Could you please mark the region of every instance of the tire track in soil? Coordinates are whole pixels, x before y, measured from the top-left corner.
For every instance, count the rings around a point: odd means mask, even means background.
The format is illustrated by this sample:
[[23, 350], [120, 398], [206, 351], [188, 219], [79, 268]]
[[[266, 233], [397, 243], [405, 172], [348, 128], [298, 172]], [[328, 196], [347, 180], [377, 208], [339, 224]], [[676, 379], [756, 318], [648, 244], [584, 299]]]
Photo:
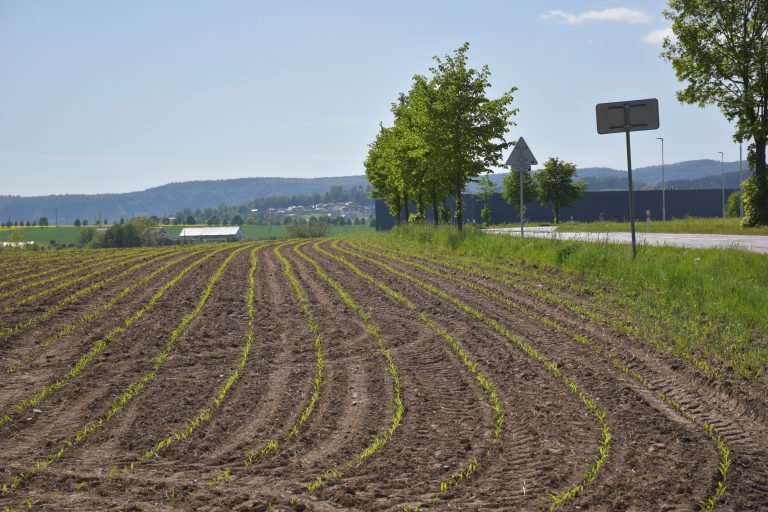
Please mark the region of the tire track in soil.
[[[174, 311], [177, 318], [194, 309], [201, 290], [205, 288], [212, 275], [228, 254], [219, 252], [192, 269], [174, 288], [176, 295], [166, 295], [145, 315], [135, 323], [128, 332], [113, 341], [108, 352], [93, 361], [89, 371], [84, 373], [77, 382], [63, 388], [46, 405], [44, 414], [31, 414], [32, 420], [23, 423], [23, 430], [17, 422], [5, 426], [13, 431], [0, 438], [0, 452], [11, 460], [3, 469], [13, 474], [28, 467], [31, 460], [40, 460], [63, 444], [72, 431], [83, 426], [83, 418], [103, 416], [108, 411], [116, 396], [139, 376], [144, 373], [144, 363], [136, 365], [135, 361], [145, 361], [148, 355], [162, 349], [170, 335], [174, 324], [167, 321], [168, 311]], [[17, 492], [0, 500], [0, 506], [9, 498], [13, 504], [22, 491], [41, 497], [38, 490], [48, 485], [53, 486], [51, 492], [68, 491], [78, 477], [91, 469], [82, 467], [70, 449], [59, 459], [59, 463], [49, 467], [42, 478], [32, 478]], [[73, 471], [57, 471], [60, 464], [64, 467], [68, 461], [74, 467]], [[82, 445], [73, 444], [74, 449]], [[98, 474], [99, 468], [92, 468]]]
[[[597, 357], [586, 348], [574, 342], [556, 330], [542, 324], [531, 327], [531, 321], [521, 320], [519, 314], [509, 315], [508, 307], [472, 290], [388, 258], [387, 263], [399, 269], [406, 269], [421, 278], [446, 290], [452, 289], [498, 321], [503, 322], [516, 332], [528, 339], [545, 354], [556, 359], [594, 395], [599, 396], [612, 421], [615, 444], [604, 477], [596, 481], [595, 486], [574, 501], [574, 506], [592, 506], [608, 503], [618, 509], [635, 506], [656, 508], [675, 507], [694, 507], [697, 499], [705, 499], [709, 494], [709, 475], [717, 475], [718, 456], [704, 432], [677, 415], [652, 393]], [[684, 482], [683, 486], [667, 490], [667, 482]], [[670, 459], [678, 461], [671, 472], [668, 468]], [[630, 468], [616, 474], [616, 468]], [[647, 503], [650, 496], [656, 498], [655, 502]], [[709, 468], [709, 473], [701, 472], [704, 467]]]
[[[451, 486], [446, 493], [440, 493], [440, 483], [466, 469], [472, 460], [480, 461], [478, 472], [482, 472], [493, 435], [494, 418], [483, 392], [453, 350], [420, 319], [417, 312], [410, 312], [399, 302], [383, 294], [378, 287], [354, 275], [341, 263], [313, 249], [311, 254], [331, 277], [339, 281], [370, 315], [383, 326], [382, 335], [396, 360], [403, 387], [403, 400], [406, 406], [406, 414], [395, 436], [376, 457], [376, 464], [363, 465], [322, 491], [319, 495], [345, 506], [359, 506], [365, 509], [402, 508], [416, 502], [429, 503], [434, 496], [450, 501], [455, 489]], [[396, 325], [402, 329], [392, 332]]]
[[[508, 414], [505, 424], [506, 433], [502, 436], [498, 448], [500, 452], [489, 459], [487, 467], [458, 489], [450, 502], [451, 509], [499, 509], [524, 507], [545, 508], [549, 502], [547, 492], [570, 488], [573, 474], [585, 470], [588, 461], [593, 459], [600, 432], [593, 418], [584, 416], [584, 406], [540, 365], [533, 361], [484, 323], [471, 319], [462, 311], [456, 311], [452, 305], [415, 285], [363, 260], [352, 258], [356, 266], [404, 294], [421, 309], [428, 311], [443, 328], [459, 337], [483, 372], [496, 382], [500, 397]], [[496, 344], [491, 351], [486, 347], [492, 341]], [[568, 462], [562, 459], [565, 452], [569, 453]]]
[[[766, 409], [761, 395], [746, 396], [735, 393], [733, 388], [713, 379], [705, 379], [690, 365], [633, 337], [614, 331], [611, 327], [535, 295], [529, 295], [519, 289], [509, 289], [508, 280], [503, 282], [465, 273], [431, 261], [430, 268], [451, 274], [453, 278], [486, 287], [493, 293], [522, 306], [518, 311], [528, 309], [528, 319], [539, 323], [538, 316], [558, 323], [580, 336], [591, 345], [593, 352], [618, 367], [623, 366], [659, 398], [666, 397], [678, 404], [686, 419], [695, 419], [696, 428], [703, 430], [703, 424], [711, 424], [717, 433], [722, 435], [731, 452], [732, 465], [726, 481], [727, 491], [718, 503], [718, 509], [744, 510], [753, 509], [765, 500], [768, 489], [768, 465], [763, 454], [768, 452], [768, 427], [765, 415]], [[719, 477], [716, 471], [711, 484], [711, 490]]]

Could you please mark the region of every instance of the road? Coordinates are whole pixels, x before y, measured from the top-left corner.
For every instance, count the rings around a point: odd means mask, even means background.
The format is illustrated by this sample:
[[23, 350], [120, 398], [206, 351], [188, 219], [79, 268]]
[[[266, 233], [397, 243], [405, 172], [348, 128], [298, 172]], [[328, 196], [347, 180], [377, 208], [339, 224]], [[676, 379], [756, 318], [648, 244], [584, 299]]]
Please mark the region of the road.
[[[768, 236], [704, 234], [654, 233], [636, 233], [637, 245], [672, 246], [694, 248], [737, 248], [753, 252], [768, 254]], [[572, 240], [592, 242], [604, 242], [620, 244], [629, 244], [632, 236], [627, 232], [559, 232], [553, 227], [533, 227], [525, 229], [525, 236], [531, 236], [564, 240]], [[490, 233], [520, 236], [520, 227], [515, 228], [491, 228], [485, 230]]]

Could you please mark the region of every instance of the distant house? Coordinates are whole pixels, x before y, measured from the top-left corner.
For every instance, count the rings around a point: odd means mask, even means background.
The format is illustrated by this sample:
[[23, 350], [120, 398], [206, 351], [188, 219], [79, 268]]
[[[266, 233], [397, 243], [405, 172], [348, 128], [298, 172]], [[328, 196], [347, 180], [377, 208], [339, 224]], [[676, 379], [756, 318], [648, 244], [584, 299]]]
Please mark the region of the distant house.
[[243, 239], [243, 234], [241, 228], [236, 225], [231, 227], [184, 227], [179, 235], [180, 240], [187, 240], [207, 242], [220, 241], [238, 241]]

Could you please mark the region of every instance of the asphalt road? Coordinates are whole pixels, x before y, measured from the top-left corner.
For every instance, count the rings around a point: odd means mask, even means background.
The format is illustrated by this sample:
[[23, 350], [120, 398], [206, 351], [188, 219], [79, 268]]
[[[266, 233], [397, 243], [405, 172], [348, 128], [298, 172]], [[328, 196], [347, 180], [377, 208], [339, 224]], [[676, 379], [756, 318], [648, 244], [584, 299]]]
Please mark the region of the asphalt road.
[[[638, 246], [645, 245], [670, 246], [694, 248], [736, 248], [754, 252], [768, 254], [768, 236], [729, 235], [709, 234], [650, 233], [636, 233], [636, 242]], [[605, 242], [619, 244], [631, 244], [631, 234], [627, 232], [559, 232], [553, 227], [533, 227], [524, 229], [524, 236], [530, 236], [563, 240], [572, 240], [592, 242]], [[488, 233], [520, 236], [520, 227], [516, 228], [491, 228], [484, 230]]]

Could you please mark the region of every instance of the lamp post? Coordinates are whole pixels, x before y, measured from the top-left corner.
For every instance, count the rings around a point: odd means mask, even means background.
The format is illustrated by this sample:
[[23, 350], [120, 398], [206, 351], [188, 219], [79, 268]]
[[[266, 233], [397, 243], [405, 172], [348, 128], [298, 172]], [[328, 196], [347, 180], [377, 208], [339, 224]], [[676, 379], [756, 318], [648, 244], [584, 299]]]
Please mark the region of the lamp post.
[[666, 219], [666, 209], [665, 196], [666, 188], [665, 175], [664, 152], [664, 139], [665, 138], [661, 137], [656, 138], [661, 141], [661, 151], [662, 173], [662, 220], [665, 221]]
[[742, 144], [740, 141], [739, 148], [739, 153], [740, 157], [739, 162], [739, 187], [740, 209], [740, 219], [743, 219], [744, 214], [743, 209], [743, 189], [742, 182], [743, 184], [742, 157]]
[[726, 209], [724, 187], [725, 183], [724, 178], [724, 155], [722, 151], [717, 152], [721, 155], [721, 177], [722, 199], [722, 212], [723, 218], [726, 218]]

